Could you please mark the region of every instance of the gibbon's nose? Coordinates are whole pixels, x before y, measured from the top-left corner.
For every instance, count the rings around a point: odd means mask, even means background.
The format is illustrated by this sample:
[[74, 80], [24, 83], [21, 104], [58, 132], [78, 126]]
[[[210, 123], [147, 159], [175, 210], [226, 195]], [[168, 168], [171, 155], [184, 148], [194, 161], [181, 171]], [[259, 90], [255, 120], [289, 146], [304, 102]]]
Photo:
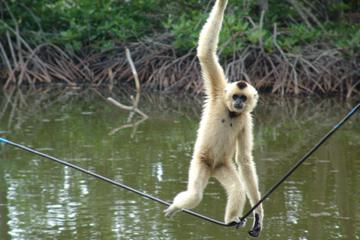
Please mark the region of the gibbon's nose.
[[241, 109], [244, 107], [244, 103], [241, 99], [237, 99], [234, 104], [234, 106], [235, 108], [240, 110]]

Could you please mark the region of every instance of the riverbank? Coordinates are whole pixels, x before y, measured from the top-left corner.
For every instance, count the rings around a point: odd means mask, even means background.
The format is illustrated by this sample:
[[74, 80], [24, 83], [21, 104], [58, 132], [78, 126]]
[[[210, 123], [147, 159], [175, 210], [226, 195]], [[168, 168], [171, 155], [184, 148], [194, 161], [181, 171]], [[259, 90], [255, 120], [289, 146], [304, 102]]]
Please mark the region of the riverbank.
[[[180, 54], [169, 43], [169, 37], [163, 36], [155, 41], [153, 40], [127, 44], [102, 52], [83, 52], [79, 54], [66, 52], [54, 44], [45, 43], [32, 48], [20, 35], [18, 40], [22, 46], [21, 51], [10, 50], [11, 54], [2, 53], [7, 63], [3, 67], [1, 77], [5, 83], [3, 87], [7, 88], [12, 85], [35, 85], [41, 83], [64, 83], [74, 86], [81, 84], [90, 84], [94, 86], [106, 85], [110, 87], [132, 81], [133, 76], [125, 55], [124, 47], [129, 47], [143, 88], [148, 88], [168, 92], [177, 91], [184, 91], [198, 94], [202, 92], [202, 83], [199, 65], [194, 48], [185, 54]], [[307, 94], [321, 94], [326, 95], [337, 94], [349, 97], [359, 94], [360, 86], [360, 70], [359, 54], [346, 58], [340, 49], [329, 49], [324, 45], [308, 45], [296, 54], [281, 51], [269, 53], [257, 46], [251, 46], [240, 52], [235, 52], [231, 58], [223, 59], [223, 64], [227, 75], [230, 81], [244, 79], [252, 83], [260, 90], [281, 95], [290, 94], [296, 95]]]
[[[107, 86], [111, 88], [134, 81], [133, 76], [125, 54], [125, 48], [129, 48], [137, 70], [142, 87], [165, 92], [188, 92], [199, 95], [202, 91], [202, 83], [200, 70], [195, 50], [198, 33], [203, 22], [206, 18], [209, 5], [182, 1], [164, 4], [164, 8], [171, 15], [163, 15], [164, 11], [154, 7], [159, 1], [153, 1], [147, 5], [131, 2], [121, 5], [108, 1], [95, 5], [82, 5], [82, 0], [70, 7], [64, 1], [57, 1], [53, 4], [41, 4], [40, 2], [29, 6], [12, 2], [0, 4], [4, 10], [0, 23], [0, 81], [6, 89], [11, 86], [63, 83], [73, 86], [87, 84], [94, 86]], [[247, 80], [264, 92], [269, 92], [279, 95], [337, 95], [348, 98], [355, 95], [360, 95], [360, 18], [356, 10], [360, 8], [355, 2], [343, 3], [346, 8], [333, 8], [329, 5], [317, 3], [307, 8], [305, 3], [273, 3], [259, 12], [257, 4], [233, 1], [235, 8], [231, 8], [227, 13], [223, 30], [219, 54], [226, 73], [230, 81]], [[293, 11], [298, 4], [303, 4], [300, 10]], [[91, 15], [96, 7], [99, 15]], [[160, 19], [155, 22], [154, 15]], [[111, 14], [114, 18], [108, 19]], [[143, 18], [138, 17], [143, 13]]]

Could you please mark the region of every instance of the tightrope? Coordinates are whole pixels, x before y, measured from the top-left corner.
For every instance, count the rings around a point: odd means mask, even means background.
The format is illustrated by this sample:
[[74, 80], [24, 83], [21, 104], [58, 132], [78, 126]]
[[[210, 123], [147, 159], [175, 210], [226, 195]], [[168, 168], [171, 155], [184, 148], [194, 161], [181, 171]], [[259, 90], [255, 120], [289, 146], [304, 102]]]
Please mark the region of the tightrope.
[[[148, 194], [124, 184], [108, 178], [65, 161], [46, 154], [30, 148], [26, 146], [16, 143], [4, 138], [0, 138], [0, 142], [13, 146], [20, 149], [37, 155], [48, 159], [81, 172], [106, 182], [111, 184], [117, 186], [146, 198], [167, 206], [172, 204], [161, 199]], [[244, 222], [246, 218], [250, 216], [252, 212], [272, 194], [282, 183], [294, 173], [297, 168], [301, 165], [323, 144], [348, 120], [351, 118], [360, 107], [360, 103], [359, 103], [341, 120], [312, 148], [279, 180], [276, 184], [274, 184], [253, 207], [241, 217], [241, 222]], [[198, 218], [221, 226], [228, 227], [239, 226], [239, 223], [234, 223], [226, 224], [223, 222], [190, 210], [182, 209], [182, 212], [186, 213], [190, 215]]]
[[325, 143], [325, 141], [329, 139], [345, 122], [351, 118], [360, 107], [360, 101], [351, 111], [330, 130], [322, 139], [301, 158], [284, 176], [266, 192], [263, 196], [247, 213], [243, 215], [242, 220], [246, 219], [254, 210], [272, 194], [286, 179], [292, 175], [294, 171], [308, 159], [321, 145]]
[[[153, 196], [131, 187], [127, 185], [116, 181], [103, 176], [70, 163], [41, 152], [20, 144], [16, 143], [4, 138], [0, 138], [0, 142], [2, 142], [20, 149], [37, 155], [53, 161], [81, 172], [101, 180], [134, 193], [139, 195], [143, 197], [154, 201], [159, 203], [163, 205], [170, 206], [171, 204], [159, 198]], [[211, 218], [190, 210], [182, 209], [183, 212], [188, 214], [206, 221], [211, 222], [218, 225], [231, 227], [236, 225], [236, 223], [226, 224], [223, 222]]]

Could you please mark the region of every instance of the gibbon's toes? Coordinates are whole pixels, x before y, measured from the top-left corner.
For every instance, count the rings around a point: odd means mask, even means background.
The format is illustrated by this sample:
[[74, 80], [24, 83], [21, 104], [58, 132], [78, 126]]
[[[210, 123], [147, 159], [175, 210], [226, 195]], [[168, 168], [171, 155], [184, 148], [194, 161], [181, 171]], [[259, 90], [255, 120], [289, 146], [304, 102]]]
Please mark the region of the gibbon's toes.
[[259, 214], [255, 214], [254, 224], [253, 225], [252, 229], [248, 232], [251, 237], [258, 237], [260, 234], [262, 228], [259, 220]]
[[238, 219], [240, 220], [236, 222], [236, 228], [238, 229], [245, 226], [246, 224], [246, 219], [242, 220], [241, 219], [241, 218]]
[[242, 220], [241, 219], [240, 217], [237, 217], [232, 220], [230, 221], [225, 221], [225, 223], [231, 226], [236, 226], [237, 229], [241, 227], [244, 227], [246, 223], [246, 219]]
[[166, 217], [171, 218], [177, 213], [182, 210], [172, 205], [165, 210], [164, 211]]

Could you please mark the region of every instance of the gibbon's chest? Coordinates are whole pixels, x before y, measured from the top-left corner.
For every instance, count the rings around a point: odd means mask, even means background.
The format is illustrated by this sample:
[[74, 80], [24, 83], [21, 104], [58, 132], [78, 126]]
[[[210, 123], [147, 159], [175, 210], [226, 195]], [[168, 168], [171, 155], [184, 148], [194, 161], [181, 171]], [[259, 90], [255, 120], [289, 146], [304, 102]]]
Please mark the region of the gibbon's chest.
[[211, 131], [217, 135], [237, 136], [244, 127], [244, 123], [246, 119], [245, 113], [238, 115], [234, 113], [230, 113], [228, 109], [224, 106], [219, 104], [221, 106], [207, 106], [204, 111], [202, 117], [201, 121], [201, 125], [206, 125], [209, 130], [210, 127]]
[[244, 116], [241, 115], [237, 116], [231, 116], [225, 107], [223, 111], [212, 111], [212, 109], [206, 109], [203, 113], [198, 134], [197, 145], [196, 149], [207, 149], [212, 156], [216, 159], [223, 158], [225, 155], [229, 157], [232, 156], [235, 151], [236, 147], [236, 141], [244, 126]]
[[213, 132], [213, 136], [208, 136], [214, 138], [223, 143], [230, 144], [234, 144], [235, 146], [236, 139], [239, 135], [240, 134], [243, 127], [243, 120], [242, 122], [243, 117], [241, 116], [230, 116], [229, 112], [225, 112], [219, 114], [209, 121], [209, 125], [212, 126]]

